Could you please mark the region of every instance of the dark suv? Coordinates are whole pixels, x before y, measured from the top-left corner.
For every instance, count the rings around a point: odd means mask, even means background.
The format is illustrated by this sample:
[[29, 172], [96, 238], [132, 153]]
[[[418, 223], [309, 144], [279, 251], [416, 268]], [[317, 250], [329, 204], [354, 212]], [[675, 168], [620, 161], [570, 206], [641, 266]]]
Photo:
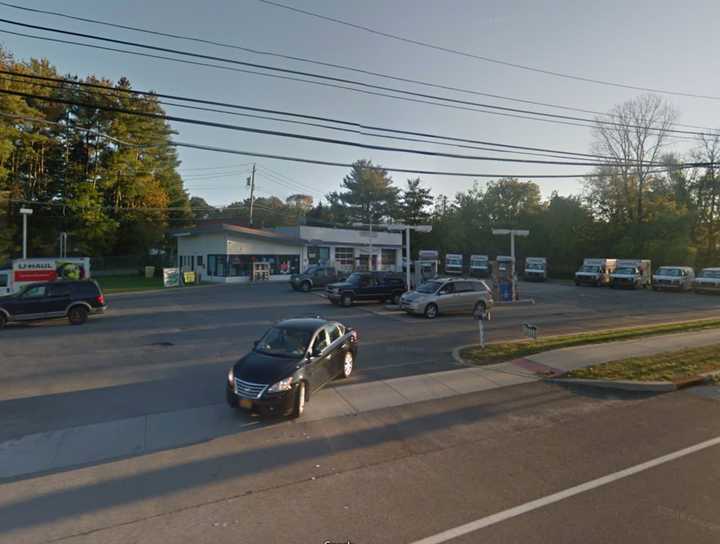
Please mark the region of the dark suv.
[[27, 321], [66, 317], [72, 325], [80, 325], [85, 323], [89, 314], [103, 313], [106, 308], [105, 300], [101, 290], [97, 283], [91, 279], [80, 281], [60, 281], [30, 284], [16, 294], [0, 298], [0, 328], [4, 327], [6, 323], [14, 321]]
[[350, 275], [346, 281], [328, 285], [326, 292], [327, 298], [334, 304], [341, 304], [346, 307], [352, 305], [356, 301], [376, 301], [380, 302], [391, 301], [398, 306], [400, 298], [406, 290], [404, 279], [399, 274], [384, 272], [357, 272]]
[[332, 283], [342, 281], [346, 275], [332, 267], [314, 265], [307, 268], [303, 274], [293, 274], [290, 279], [291, 287], [295, 290], [309, 291], [314, 288], [323, 288]]

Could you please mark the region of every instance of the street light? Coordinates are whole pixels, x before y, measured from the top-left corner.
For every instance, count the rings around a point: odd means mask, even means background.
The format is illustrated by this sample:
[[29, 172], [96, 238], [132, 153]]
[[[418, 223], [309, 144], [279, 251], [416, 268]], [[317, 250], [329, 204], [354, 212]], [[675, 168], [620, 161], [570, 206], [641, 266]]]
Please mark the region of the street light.
[[28, 215], [32, 215], [33, 210], [28, 208], [21, 208], [19, 211], [23, 218], [23, 259], [27, 259], [27, 219]]
[[432, 225], [416, 225], [394, 224], [390, 224], [385, 227], [392, 231], [400, 231], [405, 230], [406, 238], [406, 253], [405, 257], [406, 267], [406, 281], [407, 289], [411, 290], [410, 254], [411, 256], [410, 245], [410, 233], [412, 229], [414, 231], [428, 233], [432, 231]]
[[510, 235], [511, 245], [511, 256], [513, 264], [512, 291], [513, 302], [517, 297], [516, 276], [515, 253], [515, 236], [527, 237], [530, 233], [530, 230], [520, 229], [492, 229], [492, 233], [495, 235]]

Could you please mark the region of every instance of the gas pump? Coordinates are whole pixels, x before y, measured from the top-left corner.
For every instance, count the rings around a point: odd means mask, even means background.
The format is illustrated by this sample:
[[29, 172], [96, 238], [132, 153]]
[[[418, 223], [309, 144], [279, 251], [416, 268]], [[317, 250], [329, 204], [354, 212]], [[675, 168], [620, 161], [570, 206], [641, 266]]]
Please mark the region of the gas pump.
[[416, 287], [428, 280], [437, 277], [439, 268], [439, 252], [435, 250], [421, 250], [418, 255], [419, 259], [415, 262], [414, 271], [414, 286]]
[[512, 302], [517, 300], [516, 276], [515, 271], [515, 261], [513, 257], [507, 256], [498, 256], [496, 260], [492, 264], [492, 275], [494, 295], [497, 301], [508, 302]]

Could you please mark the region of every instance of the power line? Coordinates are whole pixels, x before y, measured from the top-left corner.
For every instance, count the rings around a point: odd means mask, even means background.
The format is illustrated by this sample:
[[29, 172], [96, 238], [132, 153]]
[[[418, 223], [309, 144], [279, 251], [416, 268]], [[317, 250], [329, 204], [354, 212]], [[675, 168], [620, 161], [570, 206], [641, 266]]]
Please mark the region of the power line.
[[552, 161], [532, 159], [517, 159], [513, 158], [455, 154], [426, 150], [422, 150], [384, 146], [293, 133], [201, 120], [168, 115], [150, 113], [103, 105], [91, 104], [22, 92], [0, 89], [0, 93], [52, 102], [62, 103], [70, 105], [163, 120], [258, 134], [274, 136], [339, 145], [382, 151], [395, 152], [456, 159], [531, 164], [574, 166], [598, 166], [597, 162]]
[[[370, 167], [371, 168], [384, 171], [420, 175], [432, 175], [452, 177], [483, 178], [494, 178], [498, 179], [505, 178], [528, 179], [558, 179], [602, 177], [606, 174], [593, 173], [579, 174], [557, 174], [553, 175], [543, 174], [539, 175], [511, 174], [506, 173], [502, 174], [470, 173], [454, 171], [435, 171], [415, 169], [407, 169], [383, 166]], [[213, 146], [174, 141], [170, 144], [174, 146], [243, 156], [272, 159], [309, 164], [335, 167], [352, 168], [354, 163], [347, 163], [281, 155], [245, 151]], [[675, 165], [654, 170], [648, 173], [661, 173], [685, 168], [709, 166], [711, 163], [687, 163], [683, 165]]]
[[406, 37], [377, 30], [369, 27], [302, 9], [269, 0], [257, 0], [262, 3], [353, 28], [391, 39], [427, 48], [486, 62], [562, 78], [596, 84], [668, 95], [715, 100], [720, 100], [720, 96], [707, 95], [678, 91], [667, 90], [640, 86], [592, 78], [559, 72], [511, 62], [475, 54]]
[[[540, 106], [605, 116], [610, 115], [606, 112], [555, 104], [533, 100], [523, 99], [473, 90], [387, 74], [360, 68], [274, 52], [191, 36], [177, 34], [94, 19], [76, 16], [61, 12], [24, 7], [18, 5], [0, 1], [0, 5], [34, 13], [46, 14], [68, 19], [159, 36], [216, 46], [248, 52], [253, 54], [267, 56], [355, 72], [392, 80], [462, 93]], [[677, 126], [707, 130], [716, 130], [709, 127], [677, 123]]]
[[567, 151], [536, 147], [514, 145], [489, 141], [447, 136], [424, 132], [395, 129], [334, 118], [290, 112], [282, 110], [259, 108], [235, 104], [154, 92], [150, 92], [121, 88], [111, 88], [103, 85], [30, 74], [24, 74], [7, 70], [0, 70], [0, 74], [4, 74], [13, 77], [28, 78], [32, 80], [76, 85], [87, 88], [97, 89], [107, 92], [113, 91], [140, 96], [146, 96], [226, 107], [235, 109], [295, 117], [305, 119], [327, 122], [369, 130], [440, 139], [456, 142], [461, 142], [506, 148], [506, 149], [535, 151], [555, 155], [564, 155], [585, 157], [603, 160], [614, 160], [613, 158], [594, 154]]
[[[145, 44], [126, 40], [122, 40], [89, 34], [36, 25], [0, 18], [0, 22], [18, 26], [89, 39], [163, 52], [243, 66], [294, 75], [317, 78], [317, 79], [353, 85], [428, 99], [445, 101], [449, 103], [476, 106], [504, 112], [521, 113], [542, 117], [570, 121], [577, 121], [634, 128], [648, 128], [635, 125], [629, 125], [608, 121], [535, 111], [481, 103], [383, 86], [355, 80], [330, 76], [303, 71], [243, 61], [216, 56]], [[668, 129], [667, 132], [695, 135], [701, 135], [701, 132], [672, 129]]]

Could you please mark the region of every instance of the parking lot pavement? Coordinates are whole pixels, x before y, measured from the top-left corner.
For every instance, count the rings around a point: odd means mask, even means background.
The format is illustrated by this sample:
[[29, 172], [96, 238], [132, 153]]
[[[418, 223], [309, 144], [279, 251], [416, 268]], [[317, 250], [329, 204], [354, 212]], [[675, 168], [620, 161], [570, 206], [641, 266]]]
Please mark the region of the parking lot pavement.
[[[535, 383], [319, 421], [282, 422], [199, 445], [4, 484], [0, 496], [0, 535], [9, 542], [21, 544], [60, 540], [72, 544], [143, 542], [157, 544], [171, 540], [178, 543], [283, 542], [414, 542], [610, 476], [602, 485], [511, 517], [449, 542], [717, 542], [718, 445], [658, 463], [664, 456], [717, 438], [720, 434], [720, 402], [685, 391], [661, 396], [614, 395], [572, 392], [557, 386]], [[650, 461], [656, 464], [619, 480], [617, 474]]]
[[[110, 308], [106, 315], [91, 319], [83, 327], [71, 327], [63, 320], [8, 327], [1, 332], [3, 352], [0, 364], [0, 440], [70, 427], [173, 411], [206, 407], [222, 401], [225, 372], [274, 321], [289, 316], [318, 314], [337, 319], [360, 330], [360, 350], [357, 372], [351, 379], [332, 387], [458, 368], [450, 353], [456, 346], [473, 342], [477, 337], [477, 323], [468, 316], [443, 316], [431, 321], [371, 303], [344, 309], [330, 304], [315, 293], [296, 293], [283, 284], [265, 284], [251, 286], [233, 285], [108, 297]], [[486, 326], [487, 341], [521, 338], [523, 322], [530, 322], [539, 327], [540, 335], [713, 316], [720, 310], [720, 297], [645, 291], [619, 291], [550, 283], [520, 284], [521, 295], [535, 298], [537, 305], [499, 306]]]

